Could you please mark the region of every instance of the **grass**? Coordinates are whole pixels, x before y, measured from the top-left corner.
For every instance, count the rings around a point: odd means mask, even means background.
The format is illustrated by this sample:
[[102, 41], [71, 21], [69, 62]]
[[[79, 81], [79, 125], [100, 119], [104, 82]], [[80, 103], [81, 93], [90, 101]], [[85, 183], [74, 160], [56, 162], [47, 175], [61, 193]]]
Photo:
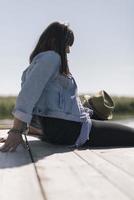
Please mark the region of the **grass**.
[[[127, 97], [119, 96], [121, 97], [114, 96], [112, 97], [115, 103], [114, 115], [114, 119], [124, 118], [123, 119], [130, 117], [128, 118], [134, 117], [134, 97]], [[3, 97], [5, 96], [0, 96], [0, 119], [13, 119], [12, 111], [15, 105], [16, 100], [16, 96], [11, 96]], [[79, 95], [82, 102], [83, 102], [84, 98], [83, 99], [83, 94], [81, 95]]]
[[[115, 108], [113, 113], [113, 117], [114, 121], [116, 119], [121, 119], [134, 118], [134, 97], [117, 96], [112, 96], [112, 98], [115, 104]], [[83, 103], [84, 99], [83, 95], [84, 94], [80, 95], [80, 98]], [[91, 95], [90, 93], [89, 95]]]
[[12, 113], [11, 113], [14, 107], [16, 100], [16, 96], [11, 96], [3, 97], [5, 96], [0, 96], [0, 119], [12, 119], [13, 117]]

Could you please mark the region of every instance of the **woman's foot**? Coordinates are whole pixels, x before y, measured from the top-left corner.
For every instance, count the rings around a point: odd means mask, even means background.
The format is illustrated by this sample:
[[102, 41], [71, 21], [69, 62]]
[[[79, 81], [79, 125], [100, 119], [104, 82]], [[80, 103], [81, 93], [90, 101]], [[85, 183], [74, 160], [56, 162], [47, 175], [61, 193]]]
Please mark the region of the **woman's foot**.
[[43, 134], [42, 129], [37, 128], [30, 126], [29, 125], [29, 130], [28, 135], [38, 136], [42, 136]]

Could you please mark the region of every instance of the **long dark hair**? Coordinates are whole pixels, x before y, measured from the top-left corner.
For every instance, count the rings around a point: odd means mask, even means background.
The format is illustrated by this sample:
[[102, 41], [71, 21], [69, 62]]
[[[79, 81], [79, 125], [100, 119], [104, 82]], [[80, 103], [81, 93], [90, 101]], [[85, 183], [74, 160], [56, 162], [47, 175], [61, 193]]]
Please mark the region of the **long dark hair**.
[[48, 27], [44, 30], [39, 39], [36, 46], [32, 52], [29, 59], [29, 60], [31, 64], [32, 60], [38, 53], [49, 50], [53, 50], [60, 54], [61, 58], [60, 74], [61, 73], [68, 74], [69, 72], [69, 68], [67, 58], [67, 54], [65, 50], [67, 46], [72, 46], [74, 41], [74, 36], [73, 32], [69, 27], [69, 26], [56, 21], [48, 25]]

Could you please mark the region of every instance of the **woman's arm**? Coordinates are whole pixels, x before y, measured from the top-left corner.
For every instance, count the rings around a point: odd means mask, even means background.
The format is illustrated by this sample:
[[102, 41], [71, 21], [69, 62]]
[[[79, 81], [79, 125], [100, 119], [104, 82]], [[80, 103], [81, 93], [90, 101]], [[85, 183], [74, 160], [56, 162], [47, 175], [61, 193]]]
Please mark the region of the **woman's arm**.
[[18, 145], [21, 144], [22, 144], [25, 149], [26, 147], [25, 143], [22, 137], [22, 134], [18, 132], [19, 133], [16, 133], [12, 130], [26, 130], [27, 126], [27, 123], [24, 122], [16, 118], [14, 118], [13, 127], [14, 128], [11, 128], [8, 136], [6, 140], [4, 145], [0, 148], [0, 151], [4, 152], [11, 151], [15, 151]]
[[36, 103], [39, 99], [42, 93], [42, 92], [50, 78], [55, 74], [58, 69], [59, 71], [60, 60], [60, 56], [56, 53], [49, 51], [48, 52], [44, 52], [36, 56], [36, 57], [31, 65], [29, 72], [28, 71], [26, 79], [24, 82], [16, 100], [16, 104], [12, 112], [12, 113], [14, 116], [15, 117], [29, 124], [31, 124], [30, 123], [32, 119], [32, 115], [33, 109]]
[[14, 118], [13, 127], [14, 129], [18, 129], [25, 130], [27, 126], [27, 123], [22, 121], [19, 119], [15, 117]]
[[[60, 61], [60, 57], [61, 56], [56, 53], [48, 51], [49, 52], [44, 52], [36, 56], [36, 58], [32, 64], [31, 65], [30, 71], [27, 78], [26, 79], [17, 98], [15, 107], [12, 112], [14, 116], [13, 130], [14, 129], [21, 129], [25, 128], [27, 124], [30, 124], [32, 117], [33, 108], [41, 95], [42, 92], [49, 79], [50, 79], [52, 75], [56, 73], [57, 70], [59, 70]], [[18, 145], [22, 143], [23, 145], [25, 144], [23, 140], [22, 135], [18, 133], [11, 129], [9, 132], [9, 134], [5, 143], [0, 150], [3, 151], [15, 151]]]

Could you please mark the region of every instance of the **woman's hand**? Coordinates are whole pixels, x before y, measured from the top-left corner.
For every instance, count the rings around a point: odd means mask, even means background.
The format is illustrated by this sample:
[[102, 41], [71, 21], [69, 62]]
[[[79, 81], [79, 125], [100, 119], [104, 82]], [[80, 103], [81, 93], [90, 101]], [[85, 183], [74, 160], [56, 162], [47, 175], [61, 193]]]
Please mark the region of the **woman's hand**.
[[21, 134], [13, 133], [15, 132], [10, 132], [6, 140], [4, 145], [0, 148], [0, 151], [4, 152], [11, 151], [11, 152], [15, 151], [18, 145], [21, 144], [22, 144], [25, 149], [26, 147], [26, 145]]

